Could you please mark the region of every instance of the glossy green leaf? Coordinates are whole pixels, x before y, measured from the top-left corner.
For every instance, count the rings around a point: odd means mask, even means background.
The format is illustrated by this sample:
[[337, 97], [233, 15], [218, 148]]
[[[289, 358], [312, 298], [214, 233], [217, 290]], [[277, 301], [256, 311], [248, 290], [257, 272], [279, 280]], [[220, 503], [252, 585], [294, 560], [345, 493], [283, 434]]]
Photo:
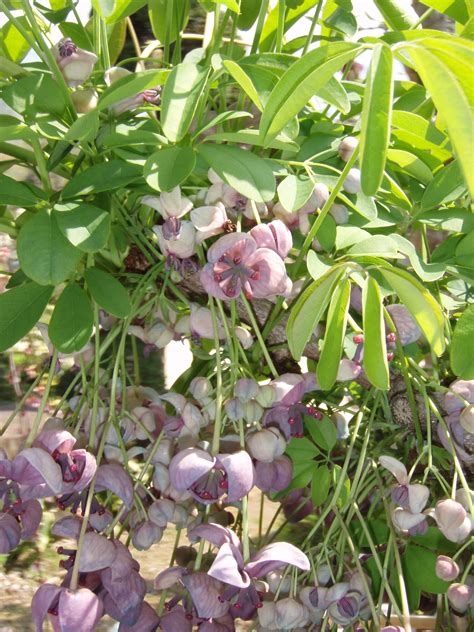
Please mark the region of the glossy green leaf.
[[167, 79], [162, 93], [161, 110], [161, 122], [163, 131], [168, 139], [173, 142], [178, 142], [185, 136], [189, 129], [210, 70], [192, 63], [181, 63], [173, 68]]
[[271, 200], [275, 193], [276, 186], [275, 177], [272, 170], [267, 162], [250, 151], [231, 146], [209, 144], [205, 143], [198, 146], [198, 151], [210, 166], [224, 181], [243, 195], [257, 202], [265, 202]]
[[[266, 17], [259, 46], [259, 51], [269, 51], [272, 47], [276, 38], [276, 31], [278, 27], [278, 3], [276, 6], [270, 11]], [[284, 33], [303, 16], [307, 12], [315, 5], [317, 0], [303, 0], [297, 3], [297, 6], [289, 7], [288, 8], [285, 15]]]
[[187, 178], [192, 172], [196, 163], [196, 155], [194, 150], [190, 147], [182, 147], [176, 146], [162, 149], [151, 155], [147, 160], [144, 166], [144, 175], [148, 185], [152, 188], [158, 191], [170, 191]]
[[396, 170], [404, 172], [422, 183], [426, 185], [433, 180], [433, 175], [429, 167], [422, 160], [412, 153], [404, 150], [396, 149], [388, 149], [387, 154], [387, 159], [396, 166]]
[[80, 351], [87, 343], [91, 336], [93, 328], [93, 310], [89, 299], [86, 293], [78, 284], [73, 282], [67, 285], [61, 294], [54, 309], [48, 329], [48, 334], [51, 341], [58, 351], [65, 353], [74, 353]]
[[167, 9], [172, 11], [169, 21], [169, 29], [168, 38], [170, 43], [173, 43], [177, 38], [179, 34], [184, 28], [188, 20], [189, 8], [189, 0], [173, 0], [171, 3], [170, 0], [154, 0], [149, 3], [149, 17], [153, 32], [155, 36], [161, 43], [165, 43], [167, 32]]
[[398, 296], [400, 300], [407, 308], [419, 326], [432, 348], [433, 352], [437, 355], [441, 355], [445, 349], [444, 326], [445, 322], [443, 313], [439, 305], [429, 292], [414, 278], [408, 273], [400, 269], [380, 267], [379, 271]]
[[372, 235], [359, 241], [348, 250], [349, 254], [354, 256], [382, 256], [386, 258], [395, 258], [399, 257], [397, 248], [391, 237], [384, 235]]
[[240, 0], [240, 14], [237, 22], [238, 28], [242, 30], [246, 30], [250, 29], [255, 22], [258, 16], [261, 5], [261, 0]]
[[419, 18], [414, 9], [403, 0], [374, 0], [375, 4], [381, 13], [386, 23], [392, 30], [401, 31], [409, 29], [416, 24]]
[[351, 105], [347, 92], [341, 82], [334, 75], [324, 86], [319, 89], [319, 97], [335, 107], [345, 114], [350, 113]]
[[317, 380], [323, 390], [328, 390], [335, 384], [341, 358], [343, 348], [343, 344], [347, 323], [350, 295], [350, 281], [347, 279], [338, 284], [333, 293], [329, 307], [326, 323], [326, 331], [322, 349], [318, 363], [316, 372]]
[[[244, 129], [236, 132], [224, 132], [207, 135], [204, 142], [214, 141], [226, 141], [233, 144], [246, 144], [258, 146], [263, 146], [262, 140], [258, 130], [250, 129]], [[275, 138], [268, 146], [268, 148], [286, 151], [297, 152], [299, 149], [299, 145], [282, 133]]]
[[[0, 30], [0, 52], [8, 60], [15, 63], [22, 61], [30, 49], [31, 48], [29, 44], [14, 24], [9, 21], [7, 21]], [[32, 38], [31, 29], [28, 22], [24, 16], [17, 16], [17, 19], [21, 25]]]
[[329, 494], [331, 482], [331, 475], [327, 465], [322, 465], [315, 469], [311, 482], [311, 497], [313, 504], [317, 507], [321, 506], [326, 500]]
[[142, 176], [142, 172], [141, 168], [135, 165], [129, 164], [121, 160], [110, 160], [110, 161], [94, 165], [75, 175], [62, 191], [62, 198], [68, 198], [113, 190], [123, 187], [137, 180]]
[[52, 294], [54, 288], [50, 286], [39, 285], [33, 282], [27, 282], [20, 286], [9, 290], [0, 294], [0, 351], [4, 351], [10, 348], [30, 331], [41, 317]]
[[40, 200], [35, 194], [33, 189], [28, 184], [17, 181], [3, 174], [0, 174], [0, 204], [5, 204], [20, 207], [30, 207], [36, 205]]
[[464, 24], [469, 20], [469, 14], [465, 0], [422, 0], [422, 3], [427, 6], [433, 8], [437, 11], [446, 15], [459, 23]]
[[410, 579], [420, 590], [434, 594], [445, 594], [451, 582], [445, 582], [438, 577], [435, 568], [436, 567], [437, 553], [412, 543], [409, 543], [405, 551], [404, 558], [404, 566], [406, 566], [407, 573]]
[[[321, 420], [313, 419], [306, 424], [306, 426], [316, 444], [326, 452], [331, 452], [337, 441], [337, 430], [335, 424], [327, 416], [323, 416]], [[304, 419], [308, 420], [308, 416]]]
[[288, 212], [294, 212], [301, 208], [309, 199], [314, 189], [314, 184], [308, 177], [299, 175], [289, 175], [281, 181], [277, 189], [279, 201]]
[[298, 361], [300, 360], [306, 346], [315, 330], [325, 311], [331, 297], [334, 287], [339, 280], [343, 272], [343, 268], [334, 268], [314, 282], [299, 296], [291, 311], [286, 330], [289, 348], [294, 359]]
[[46, 210], [41, 210], [23, 225], [18, 236], [17, 245], [18, 256], [22, 268], [27, 276], [41, 285], [55, 285], [67, 279], [74, 271], [83, 253], [69, 242], [60, 230], [54, 215]]
[[96, 138], [99, 128], [99, 113], [97, 109], [79, 116], [74, 122], [64, 136], [64, 140], [69, 141], [92, 141]]
[[168, 76], [170, 71], [164, 69], [159, 70], [148, 70], [130, 74], [120, 78], [104, 91], [98, 103], [98, 109], [101, 110], [109, 107], [114, 104], [143, 92], [144, 90], [156, 87], [164, 84]]
[[264, 109], [258, 93], [250, 78], [239, 64], [231, 60], [224, 60], [223, 66], [240, 86], [251, 100], [261, 112]]
[[428, 38], [424, 40], [410, 42], [405, 46], [425, 86], [429, 91], [437, 109], [443, 118], [456, 155], [459, 161], [470, 192], [474, 196], [474, 156], [472, 150], [474, 143], [474, 92], [472, 84], [472, 66], [474, 59], [474, 49], [471, 43], [466, 40], [438, 40]]
[[393, 96], [392, 61], [392, 53], [389, 47], [384, 44], [379, 44], [374, 47], [367, 78], [363, 105], [361, 127], [360, 144], [361, 185], [365, 195], [375, 195], [382, 183], [389, 140], [392, 102]]
[[457, 246], [455, 251], [456, 263], [459, 265], [473, 269], [474, 269], [474, 231], [472, 231], [463, 238]]
[[443, 167], [438, 171], [433, 179], [426, 188], [421, 201], [421, 209], [430, 209], [455, 200], [462, 196], [466, 192], [466, 188], [463, 176], [458, 162], [454, 161], [445, 167]]
[[322, 46], [308, 53], [296, 62], [285, 72], [272, 91], [263, 112], [260, 127], [260, 131], [266, 143], [273, 139], [294, 116], [305, 106], [309, 99], [318, 94], [320, 88], [326, 85], [332, 76], [346, 63], [352, 59], [363, 49], [362, 45], [344, 42], [337, 42]]
[[224, 5], [225, 6], [233, 12], [239, 14], [240, 14], [240, 10], [239, 3], [237, 0], [211, 0], [212, 2]]
[[442, 162], [452, 158], [452, 154], [449, 148], [449, 140], [445, 134], [432, 123], [421, 116], [412, 112], [408, 112], [395, 109], [392, 113], [392, 138], [401, 141], [405, 145], [409, 145], [415, 150], [419, 150], [419, 157], [429, 155]]
[[106, 271], [91, 267], [86, 270], [84, 274], [87, 286], [93, 298], [97, 304], [109, 313], [120, 318], [126, 318], [130, 313], [131, 309], [131, 305], [127, 290], [116, 278]]
[[470, 380], [474, 379], [474, 355], [472, 351], [472, 346], [474, 338], [474, 305], [467, 306], [464, 312], [458, 321], [455, 327], [451, 346], [450, 355], [451, 367], [454, 374], [459, 377], [466, 380]]
[[386, 335], [385, 325], [383, 315], [383, 304], [382, 297], [379, 286], [373, 278], [369, 276], [366, 280], [363, 290], [362, 300], [363, 304], [364, 355], [363, 360], [363, 368], [370, 382], [379, 389], [388, 390], [390, 384], [387, 358]]
[[64, 205], [56, 205], [54, 212], [54, 216], [61, 231], [71, 244], [83, 251], [93, 253], [98, 251], [104, 247], [108, 240], [110, 229], [110, 215], [108, 212], [89, 204], [83, 203], [76, 204], [71, 203]]
[[[337, 502], [337, 507], [345, 507], [349, 498], [351, 486], [349, 476], [345, 475], [340, 491]], [[332, 473], [334, 487], [337, 487], [342, 474], [342, 467], [334, 463]]]
[[113, 23], [131, 15], [143, 7], [147, 2], [147, 0], [92, 0], [92, 4], [96, 11], [109, 23]]

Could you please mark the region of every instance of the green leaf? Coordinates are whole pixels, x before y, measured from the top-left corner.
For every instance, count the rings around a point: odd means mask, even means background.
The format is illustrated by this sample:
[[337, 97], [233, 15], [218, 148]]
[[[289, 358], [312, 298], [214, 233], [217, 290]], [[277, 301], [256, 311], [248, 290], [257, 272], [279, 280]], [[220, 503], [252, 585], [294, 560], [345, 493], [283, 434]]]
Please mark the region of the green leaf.
[[71, 141], [79, 140], [80, 141], [86, 140], [87, 141], [92, 141], [96, 138], [99, 128], [99, 114], [98, 110], [92, 110], [92, 111], [79, 116], [74, 122], [64, 136], [64, 140]]
[[379, 286], [372, 277], [368, 277], [364, 286], [362, 295], [363, 305], [364, 354], [363, 361], [363, 367], [368, 378], [373, 385], [380, 389], [388, 390], [390, 384], [387, 358], [386, 335], [385, 325], [383, 315], [383, 302]]
[[457, 246], [455, 254], [456, 256], [456, 262], [458, 265], [474, 269], [474, 231], [472, 231], [464, 237]]
[[367, 78], [363, 105], [361, 125], [360, 144], [361, 186], [366, 195], [375, 195], [382, 183], [389, 140], [391, 113], [393, 94], [392, 65], [392, 52], [386, 44], [379, 44], [374, 47]]
[[64, 236], [60, 230], [54, 215], [46, 210], [41, 210], [23, 225], [18, 236], [17, 245], [18, 256], [22, 268], [27, 276], [41, 285], [55, 285], [63, 281], [74, 272], [79, 261], [82, 256], [82, 252], [73, 246]]
[[453, 335], [450, 353], [450, 357], [451, 367], [454, 374], [459, 377], [466, 380], [470, 380], [474, 379], [474, 355], [472, 352], [472, 343], [474, 339], [474, 305], [472, 304], [467, 306], [461, 317], [457, 322]]
[[464, 24], [469, 20], [469, 14], [467, 9], [465, 0], [422, 0], [422, 3], [427, 6], [433, 8], [437, 11], [446, 15], [459, 23]]
[[147, 89], [154, 88], [164, 84], [169, 75], [170, 71], [162, 69], [163, 70], [148, 70], [127, 75], [114, 82], [110, 87], [105, 90], [100, 99], [97, 108], [102, 110], [123, 100], [136, 95]]
[[[236, 132], [223, 132], [207, 135], [203, 142], [216, 141], [225, 141], [234, 144], [247, 144], [257, 146], [263, 146], [262, 140], [258, 130], [250, 129], [244, 129]], [[299, 149], [299, 145], [282, 133], [275, 138], [268, 146], [268, 148], [278, 149], [285, 151], [297, 152]]]
[[[0, 52], [8, 60], [15, 63], [22, 61], [30, 49], [30, 45], [13, 23], [7, 21], [0, 30]], [[17, 19], [26, 32], [32, 37], [31, 29], [26, 18], [23, 16], [17, 16]]]
[[3, 174], [0, 174], [0, 204], [5, 204], [20, 207], [28, 207], [36, 205], [40, 201], [33, 191], [28, 185], [13, 179]]
[[39, 285], [33, 282], [29, 282], [0, 294], [0, 351], [4, 351], [10, 348], [30, 331], [41, 317], [52, 294], [54, 288], [51, 286], [45, 286]]
[[62, 191], [62, 198], [68, 198], [117, 189], [125, 186], [137, 180], [142, 177], [142, 171], [140, 167], [127, 163], [122, 160], [112, 160], [107, 162], [94, 165], [79, 173], [74, 176]]
[[[267, 14], [261, 36], [259, 46], [259, 51], [269, 51], [272, 47], [275, 41], [276, 35], [276, 31], [278, 27], [278, 2], [277, 5]], [[294, 7], [288, 7], [285, 15], [284, 32], [285, 32], [294, 24], [310, 9], [316, 4], [316, 0], [302, 0], [302, 2], [298, 2], [298, 6]]]
[[91, 336], [93, 328], [93, 313], [90, 301], [85, 291], [77, 283], [70, 283], [65, 287], [58, 300], [54, 309], [48, 329], [48, 334], [51, 341], [58, 351], [65, 353], [74, 353], [80, 351], [87, 343]]
[[387, 154], [388, 161], [397, 165], [397, 170], [400, 170], [413, 177], [425, 185], [429, 184], [433, 179], [433, 175], [430, 169], [425, 162], [412, 153], [404, 150], [396, 149], [388, 149]]
[[465, 194], [466, 188], [458, 161], [454, 161], [445, 167], [443, 167], [438, 171], [433, 179], [426, 188], [421, 201], [421, 207], [423, 210], [433, 208], [445, 203], [453, 201]]
[[241, 67], [235, 62], [231, 60], [224, 60], [223, 66], [240, 86], [251, 100], [257, 107], [261, 111], [263, 111], [263, 107], [258, 93], [251, 79]]
[[381, 13], [386, 23], [392, 30], [399, 31], [407, 30], [416, 24], [419, 18], [414, 9], [403, 0], [374, 0], [375, 4]]
[[257, 19], [261, 5], [260, 0], [240, 0], [240, 14], [237, 23], [239, 29], [244, 30], [249, 30]]
[[337, 441], [337, 430], [335, 425], [327, 416], [323, 416], [323, 418], [319, 420], [312, 418], [305, 417], [306, 423], [306, 427], [317, 445], [327, 452], [331, 452]]
[[240, 10], [239, 3], [235, 0], [210, 0], [213, 2], [217, 4], [222, 4], [235, 13], [240, 14]]
[[299, 209], [308, 201], [314, 189], [314, 184], [308, 177], [300, 175], [289, 175], [281, 181], [277, 189], [279, 201], [285, 209], [286, 211], [291, 212], [297, 211]]
[[336, 77], [332, 77], [326, 84], [326, 85], [319, 89], [319, 97], [335, 107], [345, 114], [349, 113], [351, 108], [349, 97], [343, 85]]
[[173, 68], [167, 79], [162, 93], [161, 110], [161, 122], [163, 131], [168, 139], [173, 142], [179, 142], [186, 134], [190, 126], [209, 73], [209, 69], [190, 63], [181, 63]]
[[312, 459], [320, 454], [319, 450], [306, 436], [301, 438], [295, 438], [291, 439], [286, 448], [286, 452], [295, 463], [302, 463]]
[[406, 565], [407, 573], [411, 581], [422, 591], [437, 594], [444, 594], [451, 583], [442, 580], [437, 576], [435, 568], [438, 555], [434, 552], [410, 542], [407, 546], [404, 556], [404, 565]]
[[386, 258], [397, 258], [399, 257], [396, 245], [390, 237], [385, 235], [373, 235], [359, 241], [348, 250], [349, 254], [359, 256], [371, 256], [373, 255], [378, 256], [382, 255]]
[[192, 172], [196, 163], [196, 155], [194, 150], [190, 147], [180, 147], [176, 146], [162, 149], [151, 155], [147, 160], [144, 166], [144, 175], [148, 185], [152, 188], [158, 191], [170, 191], [186, 179]]
[[117, 279], [107, 272], [94, 267], [86, 269], [84, 274], [87, 285], [90, 292], [95, 301], [99, 305], [109, 313], [120, 318], [125, 318], [131, 313], [131, 303], [126, 289]]
[[445, 124], [456, 155], [460, 163], [470, 193], [474, 196], [474, 156], [472, 150], [474, 142], [474, 92], [472, 88], [472, 66], [474, 59], [474, 49], [471, 43], [466, 40], [442, 39], [427, 38], [423, 40], [408, 42], [405, 46], [425, 86], [430, 93], [435, 105]]
[[313, 504], [317, 507], [321, 506], [326, 500], [328, 496], [331, 483], [331, 475], [327, 465], [321, 465], [314, 471], [311, 483], [311, 497]]
[[297, 115], [300, 111], [313, 96], [317, 95], [319, 91], [343, 65], [352, 59], [363, 49], [362, 45], [343, 42], [334, 42], [320, 47], [310, 52], [296, 62], [285, 72], [272, 91], [263, 112], [260, 127], [260, 132], [266, 143], [273, 139], [295, 115]]
[[71, 244], [83, 251], [93, 253], [98, 251], [104, 247], [108, 240], [110, 229], [110, 213], [91, 205], [84, 203], [71, 203], [63, 205], [56, 205], [54, 212], [54, 216], [61, 231]]
[[439, 305], [428, 291], [408, 273], [400, 269], [380, 267], [379, 271], [395, 292], [407, 308], [420, 327], [436, 355], [441, 355], [445, 349], [444, 326], [445, 322], [443, 313]]
[[323, 390], [328, 390], [335, 384], [341, 358], [343, 347], [343, 343], [346, 329], [350, 295], [350, 281], [347, 279], [338, 284], [334, 291], [329, 308], [326, 324], [326, 331], [323, 346], [317, 366], [316, 376], [319, 384]]
[[58, 84], [50, 75], [40, 72], [36, 72], [19, 79], [13, 83], [9, 84], [2, 88], [2, 99], [15, 111], [24, 116], [27, 123], [35, 123], [38, 119], [38, 115], [45, 113], [58, 117], [62, 115], [66, 107], [66, 103], [64, 95]]
[[449, 140], [445, 134], [432, 123], [421, 116], [412, 112], [408, 112], [399, 110], [394, 110], [392, 114], [392, 137], [397, 141], [401, 141], [405, 146], [408, 145], [414, 150], [418, 150], [418, 156], [427, 158], [427, 154], [431, 157], [436, 158], [438, 162], [443, 162], [452, 158], [452, 154], [449, 148]]
[[131, 15], [143, 7], [147, 2], [147, 0], [92, 0], [92, 4], [94, 8], [102, 17], [106, 19], [107, 23], [113, 23]]
[[301, 294], [292, 308], [288, 321], [286, 330], [289, 348], [294, 359], [298, 361], [300, 360], [306, 346], [322, 317], [329, 302], [331, 295], [336, 284], [339, 280], [343, 272], [343, 267], [335, 267], [315, 281]]
[[[345, 506], [349, 498], [351, 485], [350, 484], [350, 480], [346, 474], [343, 482], [337, 502], [337, 506], [341, 507]], [[337, 487], [337, 486], [342, 474], [342, 467], [336, 464], [333, 464], [332, 474], [334, 486]]]
[[266, 161], [249, 151], [237, 147], [221, 145], [206, 144], [198, 145], [198, 151], [210, 166], [224, 181], [243, 195], [257, 202], [265, 202], [271, 200], [275, 193], [276, 186], [275, 177], [272, 170]]
[[149, 2], [149, 17], [153, 32], [155, 36], [161, 43], [165, 42], [167, 34], [167, 11], [171, 7], [172, 13], [169, 20], [169, 25], [168, 38], [170, 43], [173, 43], [177, 38], [179, 34], [187, 24], [189, 11], [189, 4], [188, 0], [173, 0], [171, 3], [170, 0], [153, 0], [153, 2]]

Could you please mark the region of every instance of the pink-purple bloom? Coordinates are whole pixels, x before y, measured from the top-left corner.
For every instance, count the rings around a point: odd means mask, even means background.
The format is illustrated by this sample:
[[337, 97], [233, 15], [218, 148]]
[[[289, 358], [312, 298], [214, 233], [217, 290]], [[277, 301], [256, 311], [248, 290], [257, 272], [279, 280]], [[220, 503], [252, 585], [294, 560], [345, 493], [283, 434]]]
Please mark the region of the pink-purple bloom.
[[250, 234], [240, 233], [232, 233], [223, 236], [209, 248], [207, 255], [208, 261], [200, 273], [201, 282], [208, 293], [220, 299], [227, 300], [236, 298], [242, 290], [247, 298], [266, 298], [287, 292], [288, 286], [288, 278], [283, 260], [276, 252], [268, 248], [259, 247], [256, 240]]

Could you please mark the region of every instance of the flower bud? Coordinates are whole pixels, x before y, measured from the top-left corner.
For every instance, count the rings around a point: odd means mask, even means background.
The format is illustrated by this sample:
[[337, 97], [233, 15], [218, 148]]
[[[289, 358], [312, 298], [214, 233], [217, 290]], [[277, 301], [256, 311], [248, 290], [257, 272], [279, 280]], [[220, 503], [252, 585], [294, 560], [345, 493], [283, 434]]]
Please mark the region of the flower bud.
[[259, 248], [269, 248], [278, 254], [283, 259], [287, 256], [293, 245], [292, 236], [291, 232], [288, 228], [282, 221], [277, 219], [267, 224], [259, 224], [251, 229], [250, 233], [256, 242]]
[[454, 583], [448, 588], [447, 595], [449, 603], [457, 612], [462, 613], [466, 612], [469, 606], [473, 602], [474, 596], [474, 590], [466, 584]]
[[172, 520], [175, 508], [175, 504], [172, 500], [166, 499], [161, 499], [156, 501], [149, 507], [148, 511], [148, 515], [149, 519], [156, 525], [162, 528], [166, 527], [168, 522]]
[[272, 406], [275, 401], [276, 397], [275, 388], [270, 384], [260, 386], [256, 397], [257, 402], [264, 408], [268, 408]]
[[226, 402], [224, 407], [227, 415], [231, 421], [237, 421], [244, 418], [244, 408], [242, 403], [236, 398], [232, 398]]
[[344, 191], [351, 194], [358, 194], [361, 190], [360, 178], [361, 178], [360, 170], [353, 167], [349, 172], [344, 182], [343, 187]]
[[249, 401], [257, 396], [259, 389], [257, 382], [255, 380], [242, 378], [236, 382], [234, 390], [234, 394], [240, 401], [244, 403]]
[[358, 144], [358, 140], [355, 137], [349, 136], [342, 140], [339, 146], [338, 151], [340, 157], [344, 162], [348, 162], [352, 156]]
[[361, 366], [355, 362], [344, 357], [340, 362], [338, 371], [336, 377], [337, 381], [351, 381], [356, 379], [360, 374], [362, 370]]
[[434, 516], [440, 530], [447, 539], [455, 543], [459, 543], [465, 540], [469, 535], [472, 529], [472, 525], [471, 520], [463, 506], [455, 500], [448, 499], [443, 501], [438, 502], [435, 508]]
[[387, 307], [387, 310], [395, 326], [400, 343], [403, 346], [413, 343], [419, 340], [421, 334], [421, 330], [412, 316], [405, 306], [401, 304], [392, 304]]
[[96, 108], [98, 101], [98, 95], [96, 91], [91, 88], [87, 88], [89, 89], [75, 91], [71, 95], [72, 100], [74, 104], [75, 108], [78, 113], [87, 113], [91, 111]]
[[[192, 304], [191, 308], [190, 325], [192, 333], [199, 336], [201, 338], [210, 339], [214, 339], [214, 331], [211, 312], [208, 308], [199, 306]], [[219, 338], [223, 333], [222, 326], [218, 332]]]
[[152, 459], [152, 463], [156, 465], [157, 464], [169, 465], [173, 454], [173, 444], [171, 439], [166, 438], [162, 438], [158, 447]]
[[260, 421], [263, 415], [264, 410], [256, 400], [250, 400], [244, 404], [244, 417], [246, 421], [250, 424]]
[[474, 434], [474, 404], [469, 404], [471, 405], [465, 407], [460, 416], [460, 422], [465, 431], [469, 433]]
[[283, 572], [279, 570], [275, 570], [267, 574], [266, 578], [269, 588], [270, 592], [274, 593], [279, 592], [279, 594], [284, 594], [289, 593], [291, 586], [291, 577], [286, 573], [285, 577]]
[[200, 377], [196, 377], [191, 381], [190, 385], [189, 390], [192, 395], [196, 400], [201, 401], [208, 397], [212, 394], [213, 390], [211, 382], [208, 378]]
[[436, 561], [435, 570], [437, 576], [441, 579], [448, 582], [452, 581], [456, 579], [460, 571], [459, 567], [453, 559], [443, 555], [439, 555]]
[[160, 541], [163, 535], [163, 530], [150, 520], [147, 520], [136, 526], [133, 532], [132, 539], [132, 543], [137, 550], [147, 550], [154, 544]]
[[338, 226], [339, 225], [345, 224], [348, 222], [349, 214], [347, 207], [343, 205], [339, 204], [333, 204], [330, 208], [329, 212]]
[[286, 440], [277, 428], [267, 428], [254, 432], [247, 436], [246, 442], [247, 448], [252, 457], [264, 463], [270, 463], [283, 454], [286, 448]]
[[137, 439], [142, 440], [147, 439], [147, 434], [142, 426], [150, 433], [154, 431], [156, 426], [155, 418], [153, 414], [148, 408], [139, 406], [133, 409], [132, 412], [132, 416], [136, 418], [140, 423], [136, 424], [135, 434]]
[[250, 331], [239, 325], [235, 327], [234, 332], [240, 342], [242, 346], [245, 350], [249, 349], [253, 344], [254, 340], [252, 335]]
[[331, 579], [332, 576], [330, 567], [327, 565], [319, 565], [316, 572], [317, 576], [317, 579], [320, 585], [324, 586], [328, 584]]

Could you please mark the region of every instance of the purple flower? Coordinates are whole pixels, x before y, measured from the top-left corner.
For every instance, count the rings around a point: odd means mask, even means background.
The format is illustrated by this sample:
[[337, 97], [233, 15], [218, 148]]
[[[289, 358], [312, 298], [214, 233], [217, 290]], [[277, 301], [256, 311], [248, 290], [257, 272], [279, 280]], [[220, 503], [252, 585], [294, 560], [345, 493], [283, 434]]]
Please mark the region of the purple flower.
[[63, 483], [62, 492], [67, 493], [78, 492], [84, 489], [88, 486], [94, 475], [97, 467], [95, 457], [83, 449], [73, 450], [73, 447], [76, 442], [76, 438], [66, 430], [56, 429], [48, 429], [42, 431], [35, 440], [34, 445], [43, 449], [50, 453], [52, 457], [61, 468]]
[[[255, 614], [255, 610], [263, 605], [255, 584], [255, 580], [265, 576], [270, 572], [290, 564], [306, 571], [311, 567], [307, 556], [294, 546], [284, 542], [277, 542], [264, 547], [257, 553], [251, 557], [250, 561], [245, 564], [242, 556], [240, 544], [235, 534], [230, 530], [215, 524], [207, 524], [196, 527], [189, 532], [189, 538], [202, 538], [219, 547], [218, 553], [207, 575], [229, 586], [218, 598], [221, 603], [232, 602], [230, 613], [245, 620], [251, 619]], [[201, 596], [199, 591], [194, 600]]]
[[188, 448], [175, 455], [171, 461], [169, 470], [171, 485], [179, 492], [189, 491], [196, 500], [205, 504], [210, 504], [215, 502], [226, 493], [228, 502], [236, 502], [249, 493], [254, 484], [254, 472], [251, 458], [246, 451], [240, 451], [233, 454], [221, 454], [216, 457], [211, 456], [208, 452], [198, 448]]
[[293, 243], [291, 231], [288, 228], [281, 220], [274, 220], [267, 224], [259, 224], [250, 230], [250, 234], [255, 240], [259, 248], [267, 248], [272, 250], [278, 254], [283, 259], [287, 256], [292, 247]]
[[98, 58], [94, 53], [78, 48], [70, 38], [66, 38], [59, 42], [53, 49], [57, 63], [68, 85], [72, 87], [76, 87], [86, 81], [89, 77]]
[[43, 623], [48, 615], [55, 630], [81, 630], [81, 632], [93, 632], [103, 612], [102, 602], [92, 591], [86, 588], [81, 588], [73, 592], [66, 588], [44, 583], [36, 592], [32, 601], [32, 616], [37, 632], [41, 632], [43, 628]]
[[255, 485], [262, 491], [269, 493], [275, 493], [283, 490], [291, 483], [293, 472], [292, 461], [284, 455], [279, 457], [270, 463], [264, 463], [257, 460], [255, 464]]
[[0, 514], [0, 554], [6, 554], [17, 547], [21, 538], [21, 529], [19, 523], [11, 513], [4, 512]]
[[404, 346], [418, 341], [421, 336], [421, 331], [418, 325], [405, 306], [400, 304], [388, 305], [387, 310], [395, 326], [401, 345]]
[[[148, 89], [132, 96], [119, 101], [110, 106], [111, 111], [118, 115], [126, 111], [133, 110], [146, 102], [154, 104], [158, 103], [160, 96], [160, 87]], [[133, 75], [132, 73], [123, 67], [110, 67], [104, 74], [105, 83], [109, 87], [124, 77]]]
[[256, 241], [251, 235], [243, 233], [232, 233], [223, 236], [209, 248], [207, 255], [208, 261], [200, 273], [201, 282], [208, 293], [220, 299], [227, 300], [237, 297], [242, 290], [247, 298], [265, 298], [286, 292], [288, 281], [285, 266], [280, 256], [268, 248], [259, 248]]

